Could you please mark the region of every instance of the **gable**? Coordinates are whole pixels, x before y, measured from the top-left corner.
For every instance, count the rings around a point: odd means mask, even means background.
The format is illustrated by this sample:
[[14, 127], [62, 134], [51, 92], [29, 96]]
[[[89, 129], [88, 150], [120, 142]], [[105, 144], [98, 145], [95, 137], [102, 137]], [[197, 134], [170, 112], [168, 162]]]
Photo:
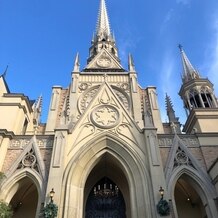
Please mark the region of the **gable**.
[[114, 92], [107, 82], [104, 82], [84, 112], [75, 126], [71, 130], [73, 147], [77, 145], [87, 143], [95, 137], [106, 134], [115, 135], [113, 136], [129, 142], [129, 144], [139, 145], [142, 144], [141, 130], [140, 129], [132, 118], [130, 113], [119, 98]]
[[185, 167], [187, 167], [193, 170], [200, 175], [205, 178], [209, 180], [208, 176], [206, 173], [206, 172], [201, 166], [198, 161], [187, 147], [183, 140], [179, 138], [180, 137], [176, 134], [175, 134], [172, 145], [170, 151], [167, 161], [166, 165], [165, 170], [166, 181], [169, 181], [173, 173], [178, 169]]
[[43, 160], [38, 146], [36, 140], [36, 136], [33, 136], [29, 143], [27, 145], [22, 152], [15, 161], [8, 171], [6, 175], [8, 177], [9, 177], [18, 170], [26, 168], [28, 168], [36, 172], [44, 179], [45, 179], [45, 168]]
[[104, 70], [109, 69], [113, 69], [124, 70], [122, 66], [120, 64], [118, 60], [105, 49], [102, 49], [90, 62], [85, 69], [85, 70], [90, 69], [102, 69]]

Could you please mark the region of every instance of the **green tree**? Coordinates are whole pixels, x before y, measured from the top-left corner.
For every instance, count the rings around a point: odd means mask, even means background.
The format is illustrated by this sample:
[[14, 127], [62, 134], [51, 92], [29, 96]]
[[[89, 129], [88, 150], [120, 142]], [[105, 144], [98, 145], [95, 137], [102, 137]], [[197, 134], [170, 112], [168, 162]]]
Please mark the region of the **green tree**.
[[0, 218], [11, 218], [13, 214], [13, 212], [11, 206], [5, 202], [1, 200], [0, 203]]

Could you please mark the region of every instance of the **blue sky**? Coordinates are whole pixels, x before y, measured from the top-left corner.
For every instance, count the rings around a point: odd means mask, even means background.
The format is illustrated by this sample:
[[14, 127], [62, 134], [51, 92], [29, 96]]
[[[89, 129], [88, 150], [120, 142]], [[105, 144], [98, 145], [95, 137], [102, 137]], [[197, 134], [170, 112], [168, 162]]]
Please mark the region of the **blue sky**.
[[[181, 84], [180, 75], [182, 71], [181, 61], [178, 46], [180, 42], [193, 65], [199, 70], [202, 77], [207, 77], [214, 83], [216, 95], [218, 94], [218, 0], [212, 0], [118, 0], [106, 0], [107, 7], [112, 31], [115, 33], [116, 41], [122, 64], [127, 69], [127, 57], [129, 52], [133, 55], [140, 85], [144, 88], [148, 86], [156, 86], [162, 115], [162, 121], [166, 121], [165, 104], [165, 92], [170, 95], [177, 115], [184, 124], [185, 114], [182, 102], [178, 94]], [[99, 0], [21, 0], [17, 1], [11, 0], [0, 0], [0, 74], [9, 65], [6, 79], [11, 91], [25, 94], [31, 99], [36, 99], [41, 93], [44, 97], [42, 121], [46, 122], [52, 86], [57, 84], [67, 88], [71, 79], [71, 72], [76, 52], [80, 53], [81, 68], [85, 67], [91, 40], [96, 24], [99, 5]]]

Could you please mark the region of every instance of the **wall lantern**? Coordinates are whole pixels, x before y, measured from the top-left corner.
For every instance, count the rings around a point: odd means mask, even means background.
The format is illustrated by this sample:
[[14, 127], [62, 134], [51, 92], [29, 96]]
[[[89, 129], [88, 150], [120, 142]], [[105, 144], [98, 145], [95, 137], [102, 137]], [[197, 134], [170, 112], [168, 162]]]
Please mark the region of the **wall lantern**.
[[52, 190], [50, 192], [50, 200], [53, 204], [53, 198], [55, 193], [53, 187]]
[[162, 216], [166, 216], [170, 214], [170, 207], [168, 202], [166, 202], [168, 201], [163, 199], [164, 195], [164, 188], [163, 190], [162, 186], [160, 186], [159, 193], [161, 197], [157, 205], [157, 209], [158, 213]]
[[164, 188], [163, 190], [162, 186], [160, 186], [159, 192], [161, 196], [161, 199], [163, 199], [164, 193]]
[[57, 217], [58, 207], [54, 202], [53, 199], [55, 192], [53, 188], [52, 189], [49, 193], [50, 201], [50, 202], [46, 204], [46, 206], [44, 208], [44, 217], [47, 218], [53, 218]]

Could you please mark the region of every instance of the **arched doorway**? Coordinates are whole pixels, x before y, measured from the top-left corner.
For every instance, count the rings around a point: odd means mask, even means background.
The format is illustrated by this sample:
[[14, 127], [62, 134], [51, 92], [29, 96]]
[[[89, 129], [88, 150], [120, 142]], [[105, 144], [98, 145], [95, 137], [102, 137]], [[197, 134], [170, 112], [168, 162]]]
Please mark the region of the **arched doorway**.
[[175, 189], [174, 193], [176, 206], [178, 217], [182, 217], [191, 218], [195, 217], [202, 218], [207, 218], [206, 212], [203, 205], [201, 198], [195, 187], [196, 187], [196, 185], [195, 181], [185, 174], [183, 174], [177, 181], [176, 186], [175, 184]]
[[126, 208], [123, 196], [117, 185], [108, 178], [104, 177], [97, 183], [95, 185], [92, 189], [89, 195], [87, 200], [85, 214], [85, 218], [97, 218], [95, 217], [104, 218], [126, 218]]
[[32, 217], [32, 218], [36, 217], [36, 214], [38, 202], [38, 197], [39, 199], [37, 188], [33, 181], [30, 178], [26, 177], [18, 181], [13, 187], [13, 192], [15, 193], [12, 198], [10, 202], [10, 204], [12, 207], [14, 214], [13, 213], [13, 218], [19, 218], [28, 217]]
[[[85, 187], [84, 204], [84, 208], [85, 218], [97, 218], [95, 217], [104, 218], [131, 218], [130, 204], [129, 189], [127, 180], [125, 175], [123, 172], [122, 167], [118, 161], [114, 157], [108, 153], [105, 153], [101, 158], [97, 164], [92, 170], [89, 175], [87, 179]], [[118, 190], [117, 194], [110, 195], [108, 196], [104, 195], [104, 196], [97, 195], [94, 193], [98, 192], [99, 188], [102, 190], [104, 189], [113, 189], [114, 191]]]

